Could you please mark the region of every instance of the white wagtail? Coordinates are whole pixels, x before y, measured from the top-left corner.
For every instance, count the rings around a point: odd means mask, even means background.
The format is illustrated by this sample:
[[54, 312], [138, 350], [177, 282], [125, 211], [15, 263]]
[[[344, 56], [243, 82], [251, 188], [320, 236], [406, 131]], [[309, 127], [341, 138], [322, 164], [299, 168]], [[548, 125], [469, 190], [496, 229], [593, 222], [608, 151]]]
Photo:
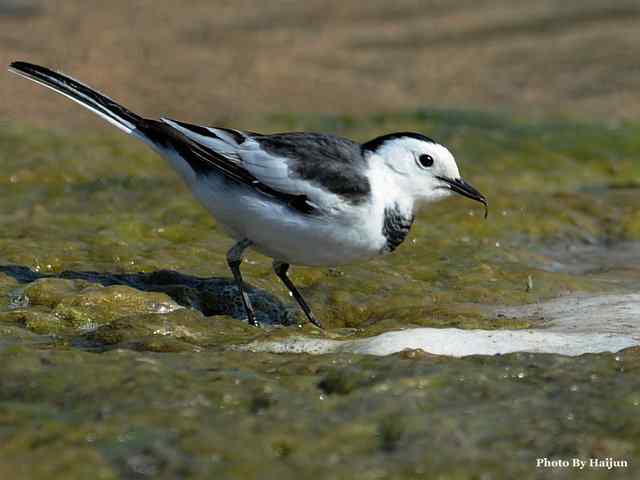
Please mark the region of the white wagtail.
[[403, 242], [412, 226], [417, 208], [422, 204], [442, 199], [454, 192], [482, 203], [487, 215], [487, 200], [482, 194], [461, 178], [456, 161], [448, 149], [422, 134], [410, 132], [389, 133], [362, 144], [329, 134], [297, 132], [266, 135], [241, 130], [200, 126], [163, 118], [157, 120], [142, 118], [109, 98], [72, 78], [44, 67], [23, 62], [13, 62], [9, 70], [45, 86], [79, 103], [121, 130], [143, 141], [168, 160], [185, 181], [196, 197], [236, 242], [227, 255], [228, 264], [239, 289], [249, 323], [257, 324], [250, 300], [245, 290], [240, 269], [244, 251], [250, 246], [272, 258], [274, 271], [287, 287], [311, 323], [321, 327], [305, 300], [287, 275], [290, 264], [313, 266], [336, 266], [364, 260], [391, 252]]

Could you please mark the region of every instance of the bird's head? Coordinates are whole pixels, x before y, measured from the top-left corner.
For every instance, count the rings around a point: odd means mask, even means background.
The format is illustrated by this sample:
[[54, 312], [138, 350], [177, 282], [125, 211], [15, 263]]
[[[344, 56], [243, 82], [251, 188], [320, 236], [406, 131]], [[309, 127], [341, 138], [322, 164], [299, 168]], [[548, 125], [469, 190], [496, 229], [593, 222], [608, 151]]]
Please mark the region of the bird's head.
[[456, 193], [482, 203], [485, 207], [485, 219], [488, 211], [488, 205], [486, 197], [468, 183], [461, 177], [454, 157], [446, 147], [419, 133], [405, 132], [383, 135], [363, 144], [365, 155], [375, 154], [394, 177], [394, 181], [401, 189], [414, 198], [416, 202], [430, 202], [439, 200], [448, 196], [452, 193]]

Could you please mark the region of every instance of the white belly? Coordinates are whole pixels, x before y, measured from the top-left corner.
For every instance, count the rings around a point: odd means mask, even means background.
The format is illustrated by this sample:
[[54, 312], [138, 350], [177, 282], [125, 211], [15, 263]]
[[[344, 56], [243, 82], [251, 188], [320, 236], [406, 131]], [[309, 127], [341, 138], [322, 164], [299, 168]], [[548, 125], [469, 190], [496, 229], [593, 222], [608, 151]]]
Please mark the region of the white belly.
[[347, 206], [330, 215], [303, 215], [279, 202], [273, 202], [267, 197], [219, 178], [209, 177], [206, 182], [196, 181], [191, 186], [195, 195], [224, 229], [237, 240], [246, 238], [253, 242], [253, 248], [266, 255], [283, 262], [299, 265], [318, 266], [333, 266], [362, 261], [378, 255], [386, 242], [381, 230], [382, 221], [369, 213], [367, 206]]

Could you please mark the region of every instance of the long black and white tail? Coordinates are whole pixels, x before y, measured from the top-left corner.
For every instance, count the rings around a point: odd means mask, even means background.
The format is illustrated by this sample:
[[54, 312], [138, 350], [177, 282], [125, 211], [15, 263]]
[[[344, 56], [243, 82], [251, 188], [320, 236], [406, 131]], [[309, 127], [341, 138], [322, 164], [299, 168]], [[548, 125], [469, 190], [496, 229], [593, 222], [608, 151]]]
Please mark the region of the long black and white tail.
[[145, 119], [132, 112], [108, 97], [80, 82], [68, 76], [41, 66], [24, 62], [19, 61], [11, 63], [9, 70], [10, 71], [38, 83], [59, 93], [87, 108], [124, 132], [146, 140], [145, 135], [140, 131], [140, 127], [144, 125]]
[[[214, 171], [234, 181], [246, 184], [273, 196], [278, 193], [259, 183], [256, 178], [239, 165], [204, 143], [199, 142], [191, 135], [185, 135], [184, 128], [177, 122], [146, 119], [132, 112], [108, 97], [86, 85], [68, 76], [37, 65], [19, 61], [11, 63], [9, 70], [59, 93], [87, 108], [121, 130], [143, 141], [169, 160], [176, 170], [189, 182], [193, 180], [195, 174]], [[229, 136], [229, 131], [222, 129]], [[235, 135], [242, 135], [236, 131]]]

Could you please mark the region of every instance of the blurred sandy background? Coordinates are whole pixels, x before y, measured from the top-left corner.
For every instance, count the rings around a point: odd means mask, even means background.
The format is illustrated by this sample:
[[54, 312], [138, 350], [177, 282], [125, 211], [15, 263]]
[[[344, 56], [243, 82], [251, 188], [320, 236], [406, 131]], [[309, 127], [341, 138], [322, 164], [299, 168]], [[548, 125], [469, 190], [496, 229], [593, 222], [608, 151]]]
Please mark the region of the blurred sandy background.
[[[64, 0], [0, 0], [0, 58], [5, 64], [17, 58], [52, 66], [95, 86], [142, 114], [153, 115], [167, 114], [186, 120], [223, 124], [231, 122], [250, 129], [251, 119], [270, 113], [297, 112], [354, 114], [408, 110], [424, 107], [500, 110], [530, 116], [568, 116], [608, 121], [640, 118], [640, 1], [585, 0], [394, 0], [226, 1], [114, 0], [110, 1]], [[43, 125], [96, 126], [100, 122], [57, 96], [9, 74], [0, 74], [0, 120], [13, 119]]]

